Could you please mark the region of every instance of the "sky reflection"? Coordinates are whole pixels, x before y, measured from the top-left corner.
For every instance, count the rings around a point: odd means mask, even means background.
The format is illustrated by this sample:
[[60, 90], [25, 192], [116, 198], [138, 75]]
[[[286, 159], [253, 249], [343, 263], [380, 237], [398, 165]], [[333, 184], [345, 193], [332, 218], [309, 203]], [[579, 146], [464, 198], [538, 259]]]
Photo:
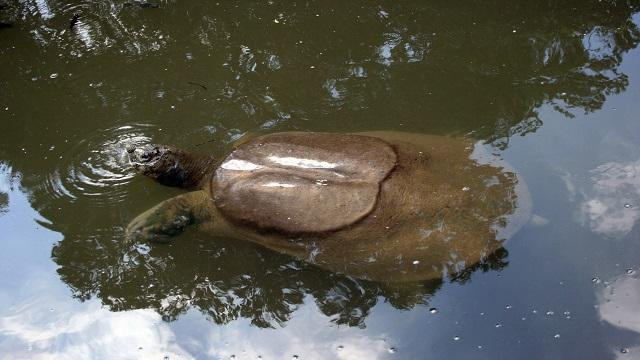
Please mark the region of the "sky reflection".
[[640, 160], [633, 162], [609, 162], [601, 165], [591, 171], [592, 188], [585, 194], [585, 199], [582, 203], [579, 210], [581, 219], [593, 232], [612, 237], [622, 237], [630, 232], [640, 217]]
[[45, 299], [39, 294], [14, 307], [4, 316], [0, 318], [0, 332], [5, 338], [0, 347], [5, 356], [11, 354], [14, 358], [27, 357], [31, 359], [105, 359], [109, 358], [132, 359], [161, 359], [167, 356], [172, 359], [181, 358], [192, 358], [175, 343], [175, 334], [156, 312], [144, 309], [125, 312], [111, 312], [105, 309], [96, 301], [83, 304], [82, 309], [77, 309], [61, 298], [51, 298]]

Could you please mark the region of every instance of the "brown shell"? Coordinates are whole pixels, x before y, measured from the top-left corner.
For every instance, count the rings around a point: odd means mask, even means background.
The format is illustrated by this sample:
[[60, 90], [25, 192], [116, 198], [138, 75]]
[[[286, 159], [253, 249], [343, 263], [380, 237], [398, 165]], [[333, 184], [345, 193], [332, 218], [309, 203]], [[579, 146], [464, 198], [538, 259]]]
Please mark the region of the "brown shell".
[[252, 225], [260, 229], [280, 231], [290, 233], [319, 233], [337, 230], [355, 223], [371, 212], [376, 205], [381, 183], [394, 168], [397, 158], [394, 149], [381, 139], [362, 135], [323, 133], [304, 133], [290, 132], [261, 136], [241, 145], [226, 158], [216, 171], [212, 185], [214, 202], [222, 214], [233, 221]]

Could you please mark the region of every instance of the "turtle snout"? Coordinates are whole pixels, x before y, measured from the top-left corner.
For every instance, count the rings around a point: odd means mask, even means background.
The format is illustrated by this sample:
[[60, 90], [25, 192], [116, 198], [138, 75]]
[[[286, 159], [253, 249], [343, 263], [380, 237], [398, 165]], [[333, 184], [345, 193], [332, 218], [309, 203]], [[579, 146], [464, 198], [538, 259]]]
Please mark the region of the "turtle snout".
[[157, 145], [147, 144], [149, 145], [135, 146], [131, 146], [126, 149], [129, 156], [130, 162], [135, 166], [142, 166], [149, 165], [154, 163], [161, 157], [162, 153], [162, 149]]

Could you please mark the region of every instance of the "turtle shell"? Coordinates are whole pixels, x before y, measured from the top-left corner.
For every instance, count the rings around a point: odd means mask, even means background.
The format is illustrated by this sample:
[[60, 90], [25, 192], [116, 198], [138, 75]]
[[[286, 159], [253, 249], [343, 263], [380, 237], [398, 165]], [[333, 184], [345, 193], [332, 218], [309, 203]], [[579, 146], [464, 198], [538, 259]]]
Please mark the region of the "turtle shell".
[[250, 225], [260, 229], [280, 231], [290, 233], [320, 233], [338, 230], [362, 219], [374, 209], [379, 195], [381, 183], [394, 168], [397, 158], [394, 150], [387, 142], [375, 137], [349, 134], [288, 132], [261, 136], [239, 146], [218, 167], [212, 181], [212, 194], [215, 204], [223, 215], [232, 221]]

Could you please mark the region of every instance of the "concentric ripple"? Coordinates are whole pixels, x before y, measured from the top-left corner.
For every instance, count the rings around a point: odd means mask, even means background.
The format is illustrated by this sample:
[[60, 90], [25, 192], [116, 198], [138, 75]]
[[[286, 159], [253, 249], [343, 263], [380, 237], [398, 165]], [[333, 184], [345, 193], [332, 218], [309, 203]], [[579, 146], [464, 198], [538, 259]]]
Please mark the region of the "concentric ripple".
[[55, 198], [64, 198], [71, 202], [82, 201], [89, 201], [92, 206], [112, 206], [122, 202], [128, 194], [126, 187], [135, 173], [129, 163], [126, 148], [132, 145], [141, 145], [149, 142], [150, 138], [144, 134], [153, 126], [142, 124], [135, 124], [108, 129], [101, 131], [94, 136], [83, 140], [71, 148], [64, 157], [65, 161], [49, 175], [46, 181], [47, 191]]

